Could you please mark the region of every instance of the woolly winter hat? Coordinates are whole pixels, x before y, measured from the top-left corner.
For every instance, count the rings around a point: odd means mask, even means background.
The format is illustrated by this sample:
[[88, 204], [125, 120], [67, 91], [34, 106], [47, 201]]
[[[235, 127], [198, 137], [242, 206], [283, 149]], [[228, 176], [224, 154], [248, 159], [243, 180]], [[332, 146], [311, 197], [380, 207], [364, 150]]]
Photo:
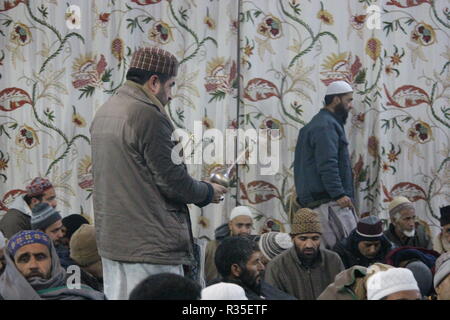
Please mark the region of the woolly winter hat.
[[434, 287], [436, 288], [450, 273], [450, 252], [446, 252], [439, 257], [436, 262], [436, 266], [435, 270], [436, 270], [434, 277]]
[[205, 288], [201, 291], [201, 300], [248, 300], [248, 298], [246, 297], [244, 289], [240, 286], [235, 284], [221, 282], [216, 284], [209, 286]]
[[70, 240], [74, 232], [78, 230], [82, 224], [89, 224], [89, 221], [81, 215], [79, 214], [72, 214], [62, 219], [63, 226], [67, 229], [66, 233], [66, 237]]
[[367, 300], [380, 300], [394, 293], [410, 290], [415, 290], [420, 292], [417, 282], [414, 277], [413, 273], [409, 270], [405, 268], [392, 268], [392, 269], [377, 272], [373, 275], [368, 278], [366, 286], [367, 286]]
[[433, 277], [432, 272], [428, 266], [420, 260], [416, 260], [407, 264], [405, 267], [406, 268], [412, 271], [415, 278], [417, 282], [422, 296], [428, 296], [433, 286]]
[[343, 94], [353, 92], [353, 90], [351, 86], [345, 81], [334, 81], [327, 87], [326, 96], [330, 95]]
[[401, 196], [397, 197], [395, 197], [389, 204], [389, 214], [391, 218], [397, 213], [405, 209], [414, 208], [413, 204], [411, 202], [408, 198]]
[[47, 203], [38, 203], [32, 210], [31, 225], [32, 229], [37, 230], [44, 230], [56, 222], [62, 219], [60, 213]]
[[13, 258], [18, 250], [26, 245], [39, 243], [47, 246], [51, 251], [51, 241], [49, 237], [44, 233], [39, 231], [25, 230], [26, 231], [21, 231], [17, 233], [9, 240], [7, 244], [8, 251]]
[[306, 208], [299, 209], [294, 215], [291, 229], [291, 234], [296, 235], [294, 234], [313, 233], [322, 233], [320, 219], [317, 213], [310, 209]]
[[31, 197], [38, 196], [42, 194], [47, 190], [53, 187], [53, 186], [48, 179], [40, 177], [35, 177], [30, 184], [26, 186], [27, 195]]
[[245, 206], [237, 206], [231, 211], [229, 221], [230, 219], [230, 221], [239, 216], [247, 216], [253, 219], [253, 216], [251, 211], [249, 207]]
[[140, 48], [134, 52], [132, 59], [131, 58], [130, 68], [135, 68], [151, 72], [154, 72], [171, 76], [177, 76], [178, 62], [175, 56], [168, 52], [160, 48], [152, 47], [146, 47], [144, 48]]
[[447, 206], [440, 208], [440, 215], [441, 213], [440, 221], [440, 225], [443, 226], [450, 224], [450, 205], [447, 205]]
[[83, 224], [72, 236], [69, 246], [70, 248], [70, 256], [76, 263], [82, 267], [89, 266], [101, 260], [101, 258], [99, 255], [96, 242], [95, 231], [95, 227], [87, 224]]
[[381, 220], [378, 217], [374, 216], [369, 216], [360, 220], [357, 224], [356, 233], [365, 241], [375, 241], [380, 239], [383, 235], [383, 229]]
[[259, 241], [259, 247], [262, 253], [269, 261], [286, 250], [293, 246], [292, 240], [289, 234], [285, 233], [275, 232], [269, 232], [261, 235]]

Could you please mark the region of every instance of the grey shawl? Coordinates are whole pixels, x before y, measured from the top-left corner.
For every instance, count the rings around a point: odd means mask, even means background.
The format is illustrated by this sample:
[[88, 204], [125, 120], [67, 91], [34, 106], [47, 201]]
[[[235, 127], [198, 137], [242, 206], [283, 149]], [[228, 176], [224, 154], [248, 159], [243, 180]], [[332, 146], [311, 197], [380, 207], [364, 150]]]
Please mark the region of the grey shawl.
[[5, 247], [5, 253], [6, 267], [4, 272], [0, 277], [0, 295], [6, 300], [105, 300], [104, 294], [94, 290], [87, 286], [81, 285], [81, 289], [68, 289], [66, 282], [68, 277], [66, 272], [62, 267], [55, 249], [52, 243], [50, 252], [52, 261], [51, 274], [50, 279], [44, 279], [32, 278], [30, 282], [18, 271], [9, 251]]

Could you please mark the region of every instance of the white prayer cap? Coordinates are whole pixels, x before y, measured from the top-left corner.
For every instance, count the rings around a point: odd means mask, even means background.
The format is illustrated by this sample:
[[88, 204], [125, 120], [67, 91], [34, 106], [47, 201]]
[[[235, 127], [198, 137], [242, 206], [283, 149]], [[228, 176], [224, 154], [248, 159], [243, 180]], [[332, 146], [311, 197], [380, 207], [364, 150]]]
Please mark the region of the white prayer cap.
[[246, 297], [244, 289], [238, 285], [230, 283], [219, 282], [221, 283], [214, 284], [201, 290], [201, 300], [248, 300], [248, 298]]
[[384, 271], [376, 272], [375, 274], [369, 277], [366, 284], [367, 288], [367, 300], [380, 300], [394, 293], [411, 290], [415, 290], [420, 292], [417, 282], [413, 274], [409, 269], [403, 268], [394, 268]]
[[231, 212], [229, 221], [230, 220], [231, 221], [232, 220], [238, 216], [248, 216], [253, 219], [253, 216], [251, 211], [249, 207], [245, 206], [237, 206], [239, 207], [235, 207]]
[[3, 249], [6, 245], [6, 240], [2, 232], [0, 230], [0, 249]]
[[327, 87], [326, 96], [329, 95], [343, 94], [353, 92], [353, 90], [351, 86], [345, 81], [334, 81]]

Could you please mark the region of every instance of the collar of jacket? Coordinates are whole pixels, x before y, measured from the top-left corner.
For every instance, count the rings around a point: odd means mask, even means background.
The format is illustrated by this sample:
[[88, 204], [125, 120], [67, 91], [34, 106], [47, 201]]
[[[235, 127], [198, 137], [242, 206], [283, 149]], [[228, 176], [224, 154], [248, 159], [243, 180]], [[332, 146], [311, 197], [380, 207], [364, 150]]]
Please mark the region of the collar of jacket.
[[306, 266], [299, 258], [297, 254], [295, 245], [290, 249], [289, 250], [289, 255], [290, 253], [292, 259], [303, 269], [314, 269], [320, 267], [324, 267], [324, 251], [319, 249], [319, 254], [316, 258], [316, 259], [310, 267]]
[[328, 113], [343, 127], [344, 127], [344, 123], [341, 118], [338, 117], [335, 112], [331, 111], [324, 107], [322, 110], [326, 113]]
[[156, 96], [148, 90], [148, 88], [133, 81], [129, 80], [128, 79], [125, 83], [125, 85], [131, 86], [139, 89], [146, 95], [151, 102], [153, 104], [158, 107], [158, 108], [163, 114], [167, 115], [165, 110], [164, 107]]

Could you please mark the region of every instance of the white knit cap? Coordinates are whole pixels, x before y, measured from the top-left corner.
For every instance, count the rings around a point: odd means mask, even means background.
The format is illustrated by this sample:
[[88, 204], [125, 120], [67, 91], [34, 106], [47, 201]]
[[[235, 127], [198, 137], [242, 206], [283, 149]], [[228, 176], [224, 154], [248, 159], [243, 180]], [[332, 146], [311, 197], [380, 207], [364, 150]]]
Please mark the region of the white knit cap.
[[202, 289], [201, 294], [201, 300], [248, 300], [248, 298], [246, 297], [244, 289], [238, 285], [230, 283], [221, 282]]
[[0, 249], [3, 249], [6, 245], [6, 240], [2, 232], [0, 230]]
[[229, 221], [230, 220], [231, 221], [232, 220], [238, 216], [248, 216], [253, 219], [253, 216], [251, 211], [249, 207], [245, 206], [237, 206], [239, 207], [235, 207], [231, 212]]
[[367, 281], [367, 300], [379, 300], [392, 294], [403, 291], [411, 290], [415, 290], [420, 292], [417, 282], [414, 277], [413, 273], [409, 269], [403, 268], [393, 268], [386, 271], [380, 271], [369, 277]]
[[326, 95], [344, 94], [347, 93], [353, 92], [353, 90], [351, 86], [345, 81], [333, 81], [327, 88]]

